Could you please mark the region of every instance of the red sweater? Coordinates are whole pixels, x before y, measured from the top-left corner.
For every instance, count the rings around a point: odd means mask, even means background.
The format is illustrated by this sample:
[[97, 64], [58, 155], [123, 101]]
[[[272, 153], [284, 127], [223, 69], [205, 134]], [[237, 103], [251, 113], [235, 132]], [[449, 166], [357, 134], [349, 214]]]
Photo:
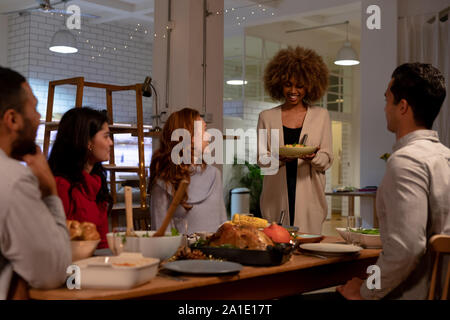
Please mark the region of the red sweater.
[[83, 170], [83, 175], [86, 182], [86, 187], [79, 186], [72, 189], [71, 193], [69, 196], [70, 185], [69, 181], [62, 177], [55, 177], [59, 196], [62, 201], [66, 215], [68, 220], [76, 220], [80, 222], [91, 222], [95, 224], [101, 237], [101, 240], [97, 248], [108, 248], [106, 237], [108, 231], [107, 204], [98, 205], [96, 202], [96, 198], [101, 186], [101, 178], [97, 175], [92, 175]]

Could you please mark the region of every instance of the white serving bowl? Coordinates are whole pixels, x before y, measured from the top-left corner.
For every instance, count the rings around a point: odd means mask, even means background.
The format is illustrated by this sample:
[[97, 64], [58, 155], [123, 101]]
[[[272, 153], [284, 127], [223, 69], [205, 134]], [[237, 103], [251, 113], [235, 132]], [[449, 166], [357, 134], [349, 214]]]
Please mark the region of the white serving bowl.
[[170, 232], [166, 232], [165, 236], [159, 237], [153, 237], [153, 234], [157, 231], [148, 231], [149, 237], [139, 237], [139, 250], [143, 255], [145, 257], [151, 257], [160, 259], [161, 261], [172, 257], [180, 246], [182, 242], [182, 235], [172, 236]]
[[81, 289], [130, 289], [150, 281], [156, 276], [159, 264], [159, 259], [151, 258], [145, 258], [139, 253], [123, 253], [118, 256], [106, 257], [94, 257], [82, 260], [75, 263], [80, 267], [81, 273]]
[[88, 258], [92, 256], [100, 241], [101, 240], [86, 240], [82, 241], [71, 241], [72, 259], [72, 261], [77, 261], [79, 260]]
[[125, 237], [126, 232], [117, 232], [115, 233], [111, 232], [106, 235], [108, 245], [110, 249], [114, 255], [119, 255], [123, 252], [139, 252], [139, 238], [143, 235], [147, 233], [147, 231], [135, 231], [135, 233], [138, 237]]
[[[352, 232], [348, 232], [346, 228], [336, 228], [337, 231], [342, 238], [347, 242], [357, 242], [361, 244], [364, 248], [382, 248], [381, 238], [380, 235], [363, 234], [359, 233]], [[348, 233], [350, 237], [350, 241], [348, 238]]]
[[[135, 234], [139, 237], [124, 237], [127, 239], [123, 243], [124, 232], [115, 233], [115, 237], [112, 232], [107, 234], [107, 239], [109, 247], [116, 256], [123, 252], [140, 252], [145, 257], [151, 257], [160, 259], [161, 261], [169, 258], [174, 255], [181, 244], [182, 240], [182, 235], [172, 236], [170, 232], [166, 232], [165, 236], [161, 237], [153, 237], [153, 234], [157, 231], [135, 231]], [[148, 237], [144, 236], [148, 235]]]

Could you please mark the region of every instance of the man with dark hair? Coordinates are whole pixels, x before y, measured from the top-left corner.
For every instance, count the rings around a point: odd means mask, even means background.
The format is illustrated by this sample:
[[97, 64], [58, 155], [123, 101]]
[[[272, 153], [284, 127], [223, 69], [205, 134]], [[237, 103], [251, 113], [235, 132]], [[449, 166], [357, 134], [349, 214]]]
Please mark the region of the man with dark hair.
[[[399, 66], [394, 72], [385, 94], [386, 100], [385, 112], [388, 130], [396, 134], [396, 142], [387, 163], [386, 172], [377, 193], [377, 209], [383, 250], [377, 262], [381, 275], [380, 289], [370, 289], [362, 279], [354, 278], [336, 290], [348, 299], [425, 299], [428, 293], [432, 269], [432, 254], [427, 246], [428, 241], [433, 234], [450, 234], [450, 149], [440, 143], [437, 132], [430, 130], [446, 96], [445, 81], [440, 71], [428, 64], [411, 63]], [[441, 277], [441, 286], [445, 278]]]
[[[20, 277], [31, 286], [37, 288], [54, 288], [60, 286], [65, 280], [67, 267], [71, 262], [71, 252], [69, 235], [66, 226], [64, 210], [61, 201], [57, 195], [56, 183], [45, 158], [35, 143], [37, 129], [39, 125], [40, 115], [36, 110], [37, 100], [25, 78], [13, 70], [0, 67], [0, 230], [0, 299], [6, 299], [11, 291], [10, 285], [14, 275]], [[22, 165], [20, 161], [25, 162], [27, 166]]]

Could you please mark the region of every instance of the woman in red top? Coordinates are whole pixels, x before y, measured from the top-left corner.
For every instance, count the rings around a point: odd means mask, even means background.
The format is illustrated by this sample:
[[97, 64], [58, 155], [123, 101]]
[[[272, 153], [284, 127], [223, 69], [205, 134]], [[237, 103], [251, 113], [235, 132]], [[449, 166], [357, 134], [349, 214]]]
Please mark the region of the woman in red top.
[[60, 121], [58, 131], [48, 162], [56, 178], [58, 193], [63, 203], [67, 219], [82, 222], [88, 221], [95, 224], [102, 239], [97, 248], [107, 248], [106, 235], [108, 231], [108, 212], [112, 203], [106, 181], [106, 173], [101, 163], [110, 159], [110, 149], [113, 145], [108, 125], [108, 119], [106, 113], [95, 110], [88, 107], [74, 108], [65, 113]]

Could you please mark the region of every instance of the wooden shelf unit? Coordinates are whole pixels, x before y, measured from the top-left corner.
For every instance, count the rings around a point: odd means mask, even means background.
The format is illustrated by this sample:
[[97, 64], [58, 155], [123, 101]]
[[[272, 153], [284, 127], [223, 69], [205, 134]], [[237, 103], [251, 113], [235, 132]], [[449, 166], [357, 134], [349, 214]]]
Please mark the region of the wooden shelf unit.
[[[83, 92], [85, 87], [97, 88], [105, 90], [107, 114], [113, 142], [114, 140], [114, 134], [127, 133], [137, 136], [139, 163], [137, 167], [121, 166], [115, 165], [114, 148], [111, 147], [110, 164], [104, 166], [106, 170], [110, 171], [110, 179], [109, 181], [114, 204], [113, 209], [117, 208], [121, 210], [121, 206], [117, 204], [116, 175], [117, 172], [134, 172], [138, 173], [140, 194], [140, 210], [147, 210], [146, 177], [147, 176], [145, 164], [144, 151], [144, 136], [158, 137], [161, 132], [151, 132], [151, 126], [143, 124], [142, 84], [125, 85], [125, 86], [107, 84], [90, 82], [85, 81], [83, 77], [64, 79], [49, 82], [48, 97], [45, 124], [43, 151], [47, 158], [50, 141], [50, 132], [58, 129], [59, 122], [53, 120], [53, 111], [55, 88], [62, 85], [72, 85], [76, 87], [75, 107], [81, 108], [83, 100]], [[114, 124], [113, 119], [113, 104], [112, 93], [122, 91], [135, 91], [136, 97], [136, 109], [137, 121], [136, 125], [120, 124]], [[118, 219], [113, 217], [113, 228]]]

